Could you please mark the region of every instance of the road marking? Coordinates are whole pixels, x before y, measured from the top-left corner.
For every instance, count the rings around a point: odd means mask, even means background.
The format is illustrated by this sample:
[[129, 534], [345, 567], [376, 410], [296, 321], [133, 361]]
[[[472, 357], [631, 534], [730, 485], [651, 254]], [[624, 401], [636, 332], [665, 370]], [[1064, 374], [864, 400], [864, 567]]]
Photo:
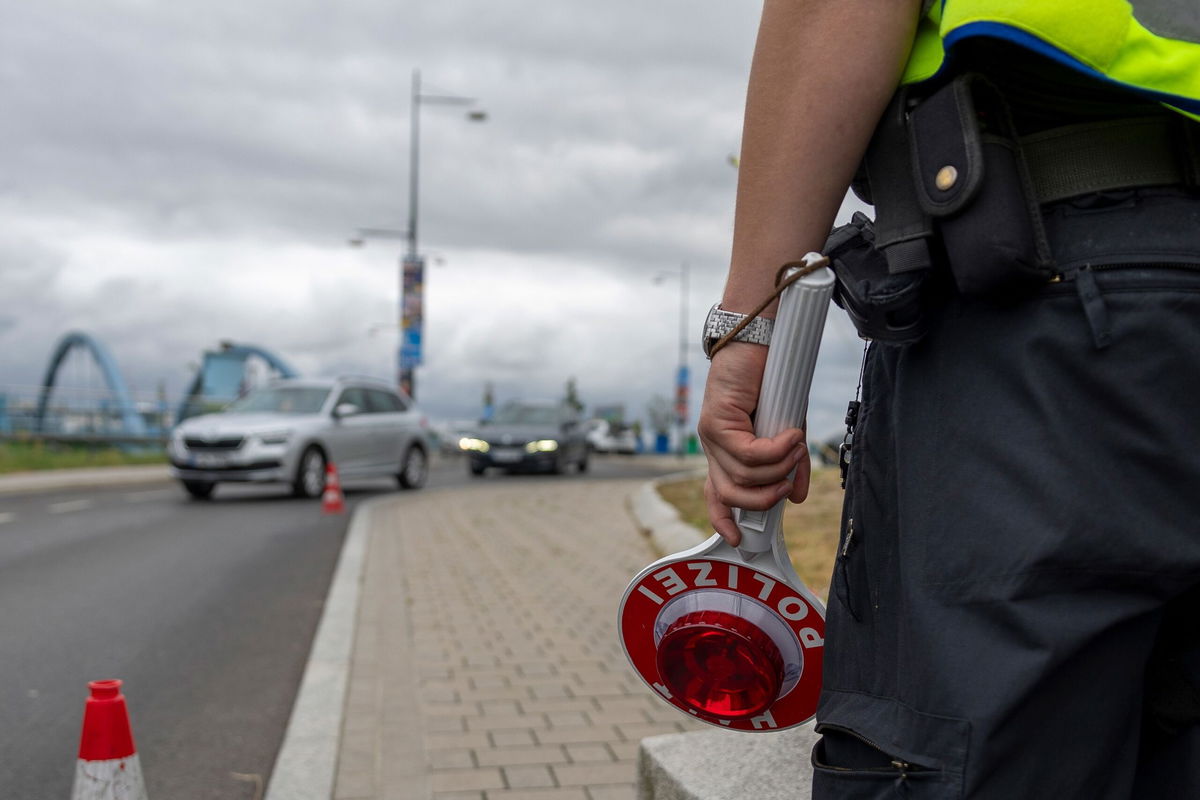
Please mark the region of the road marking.
[[68, 501], [48, 505], [48, 512], [52, 514], [68, 513], [87, 509], [93, 506], [93, 502], [91, 499], [80, 499], [82, 500]]
[[0, 524], [8, 523], [14, 519], [16, 515], [10, 512], [0, 512]]

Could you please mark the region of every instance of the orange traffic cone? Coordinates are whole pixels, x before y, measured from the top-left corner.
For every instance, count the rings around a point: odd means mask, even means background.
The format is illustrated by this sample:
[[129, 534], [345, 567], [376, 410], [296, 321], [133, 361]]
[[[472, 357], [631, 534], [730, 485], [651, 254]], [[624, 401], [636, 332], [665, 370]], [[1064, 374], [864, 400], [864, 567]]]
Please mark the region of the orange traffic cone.
[[336, 466], [331, 462], [326, 465], [326, 477], [325, 486], [322, 498], [322, 512], [326, 514], [337, 514], [345, 511], [344, 498]]
[[120, 692], [121, 681], [116, 679], [89, 682], [90, 695], [86, 701], [80, 747], [71, 800], [147, 800], [143, 777], [135, 747], [124, 696]]

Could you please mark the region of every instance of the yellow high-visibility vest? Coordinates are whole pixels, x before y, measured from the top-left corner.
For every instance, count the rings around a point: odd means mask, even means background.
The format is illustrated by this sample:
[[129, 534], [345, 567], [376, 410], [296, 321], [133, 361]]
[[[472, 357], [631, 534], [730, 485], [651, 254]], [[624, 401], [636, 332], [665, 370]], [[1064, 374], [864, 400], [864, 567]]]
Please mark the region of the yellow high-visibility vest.
[[923, 19], [902, 82], [909, 85], [934, 78], [957, 43], [973, 37], [990, 37], [1015, 43], [1088, 75], [1136, 91], [1200, 121], [1200, 6], [1192, 0], [936, 0]]

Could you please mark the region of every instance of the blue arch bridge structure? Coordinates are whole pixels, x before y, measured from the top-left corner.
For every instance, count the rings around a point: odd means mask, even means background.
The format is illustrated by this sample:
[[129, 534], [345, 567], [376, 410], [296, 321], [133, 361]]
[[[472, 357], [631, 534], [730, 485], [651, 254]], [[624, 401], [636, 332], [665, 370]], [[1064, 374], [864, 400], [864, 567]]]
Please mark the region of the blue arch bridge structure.
[[[254, 358], [263, 361], [274, 376], [295, 377], [299, 374], [285, 361], [270, 351], [256, 345], [222, 342], [216, 350], [207, 351], [172, 419], [169, 407], [161, 392], [155, 401], [136, 402], [110, 351], [100, 340], [83, 331], [72, 331], [63, 335], [54, 346], [37, 394], [36, 404], [15, 402], [0, 392], [0, 435], [29, 435], [56, 439], [105, 440], [124, 443], [162, 439], [173, 422], [220, 408], [243, 394], [247, 388], [247, 362]], [[55, 387], [61, 388], [60, 372], [69, 355], [82, 350], [97, 367], [106, 388], [72, 404], [55, 402]]]

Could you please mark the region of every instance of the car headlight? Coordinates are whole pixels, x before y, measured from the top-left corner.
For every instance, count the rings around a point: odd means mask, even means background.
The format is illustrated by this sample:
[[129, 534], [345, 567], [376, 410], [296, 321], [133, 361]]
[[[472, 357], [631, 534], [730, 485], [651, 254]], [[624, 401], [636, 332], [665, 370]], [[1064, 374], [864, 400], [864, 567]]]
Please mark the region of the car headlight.
[[487, 453], [490, 449], [488, 442], [480, 439], [469, 437], [465, 437], [459, 440], [459, 448], [465, 451], [474, 451], [482, 453]]
[[545, 439], [529, 442], [524, 449], [529, 453], [546, 452], [552, 452], [557, 450], [559, 446], [558, 441], [551, 439]]
[[286, 430], [282, 431], [275, 431], [264, 433], [256, 434], [256, 437], [262, 445], [279, 445], [286, 444], [292, 435], [291, 431]]

